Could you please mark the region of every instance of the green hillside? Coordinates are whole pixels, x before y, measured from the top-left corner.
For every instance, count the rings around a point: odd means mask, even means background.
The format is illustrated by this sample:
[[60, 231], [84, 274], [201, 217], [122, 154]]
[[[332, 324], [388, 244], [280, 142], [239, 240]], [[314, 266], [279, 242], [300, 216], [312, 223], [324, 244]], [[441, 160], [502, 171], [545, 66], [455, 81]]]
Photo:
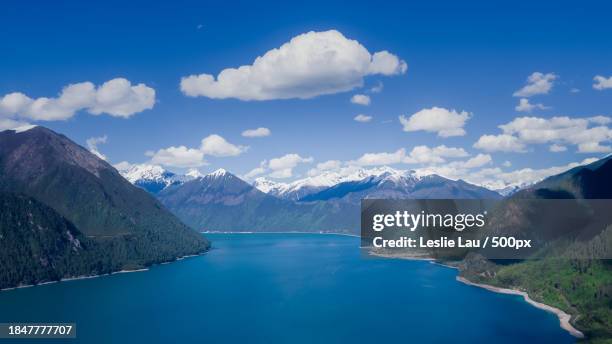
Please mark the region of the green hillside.
[[[145, 191], [130, 184], [110, 165], [63, 136], [41, 127], [37, 127], [24, 132], [5, 131], [0, 133], [0, 193], [5, 194], [7, 204], [12, 203], [10, 194], [18, 194], [27, 197], [29, 203], [15, 203], [14, 215], [9, 207], [1, 210], [8, 215], [2, 229], [8, 239], [2, 241], [3, 252], [21, 252], [26, 258], [15, 254], [7, 255], [4, 265], [15, 271], [22, 271], [23, 281], [14, 276], [7, 278], [11, 271], [0, 271], [0, 280], [7, 282], [0, 287], [11, 286], [20, 283], [40, 282], [55, 278], [86, 274], [94, 274], [129, 268], [136, 268], [171, 260], [181, 256], [200, 253], [208, 249], [210, 244], [203, 236], [185, 225]], [[18, 226], [24, 223], [17, 217], [40, 211], [44, 207], [44, 212], [54, 215], [31, 225], [52, 229], [35, 235]], [[58, 264], [45, 266], [30, 249], [36, 247], [44, 248], [50, 242], [57, 242], [55, 249], [49, 252]], [[64, 226], [71, 228], [70, 233], [82, 243], [80, 250], [73, 247], [74, 252], [66, 249]]]
[[[479, 255], [471, 255], [458, 264], [462, 276], [472, 281], [502, 287], [526, 291], [532, 299], [559, 308], [572, 315], [571, 322], [586, 335], [589, 342], [612, 342], [612, 261], [598, 258], [612, 256], [612, 226], [593, 228], [574, 227], [583, 232], [573, 232], [568, 236], [567, 228], [573, 227], [565, 223], [559, 223], [557, 233], [551, 233], [548, 227], [548, 233], [531, 233], [531, 237], [549, 238], [548, 247], [536, 253], [540, 258], [516, 262], [508, 261], [491, 262]], [[527, 205], [516, 200], [569, 198], [573, 199], [612, 199], [612, 159], [606, 158], [589, 165], [575, 168], [562, 174], [551, 177], [535, 185], [512, 196], [503, 203], [507, 210], [512, 206], [512, 211], [499, 211], [500, 214], [512, 213], [512, 222], [507, 218], [503, 220], [508, 230], [513, 230], [517, 233], [526, 230], [542, 231], [542, 227], [531, 222], [533, 209], [520, 209], [518, 204]], [[562, 210], [557, 210], [560, 219], [566, 221]], [[538, 214], [542, 217], [558, 217], [553, 214], [544, 215]], [[586, 213], [572, 211], [583, 217]]]

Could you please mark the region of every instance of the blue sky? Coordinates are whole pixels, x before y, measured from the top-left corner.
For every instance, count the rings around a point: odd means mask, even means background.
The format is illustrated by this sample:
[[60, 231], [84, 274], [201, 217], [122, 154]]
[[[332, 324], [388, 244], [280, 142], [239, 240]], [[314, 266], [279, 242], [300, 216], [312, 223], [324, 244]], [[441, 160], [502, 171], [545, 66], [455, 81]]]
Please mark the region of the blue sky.
[[[204, 173], [222, 167], [241, 175], [286, 177], [281, 181], [303, 177], [320, 163], [336, 159], [335, 168], [389, 163], [398, 168], [422, 168], [457, 178], [472, 177], [474, 182], [485, 183], [506, 172], [505, 183], [518, 182], [519, 171], [533, 179], [548, 169], [608, 154], [611, 136], [607, 119], [598, 116], [612, 116], [612, 29], [607, 18], [612, 9], [606, 2], [558, 2], [554, 4], [512, 1], [500, 2], [476, 1], [461, 5], [451, 1], [405, 3], [311, 1], [298, 4], [239, 2], [176, 2], [161, 4], [110, 1], [94, 5], [81, 2], [33, 3], [24, 2], [5, 3], [0, 17], [1, 52], [0, 77], [0, 99], [17, 91], [34, 101], [41, 97], [55, 98], [68, 85], [90, 81], [75, 93], [98, 92], [98, 96], [64, 108], [51, 121], [31, 107], [0, 108], [0, 124], [33, 123], [50, 127], [85, 145], [88, 138], [107, 136], [97, 147], [111, 163], [143, 163], [155, 158], [162, 149], [184, 146], [197, 156], [174, 164], [171, 157], [157, 157], [168, 169], [180, 172], [194, 166]], [[386, 64], [386, 71], [334, 74], [343, 64], [326, 66], [333, 72], [309, 77], [318, 68], [327, 68], [323, 62], [307, 68], [297, 77], [289, 67], [285, 74], [270, 61], [270, 76], [290, 84], [264, 96], [265, 100], [242, 100], [222, 85], [226, 99], [214, 99], [209, 87], [194, 98], [181, 91], [181, 78], [205, 73], [216, 77], [223, 69], [253, 64], [254, 59], [304, 33], [336, 30], [342, 38], [324, 42], [331, 44], [354, 40], [371, 55], [386, 50], [408, 69]], [[444, 137], [434, 130], [403, 131], [398, 116], [410, 116], [433, 107], [443, 109], [438, 120], [447, 124], [465, 111], [468, 118], [460, 127], [466, 134]], [[99, 100], [103, 83], [122, 77], [130, 83], [121, 99]], [[527, 78], [537, 71], [543, 74], [534, 94], [512, 95], [527, 84]], [[256, 138], [243, 137], [243, 130], [267, 127], [272, 135]], [[436, 128], [434, 114], [427, 110], [415, 126]], [[504, 133], [498, 127], [520, 117], [537, 117], [537, 121], [517, 123]], [[354, 94], [368, 95], [371, 102], [366, 106], [349, 102]], [[156, 92], [153, 100], [131, 87], [140, 84]], [[515, 109], [522, 97], [535, 107], [526, 112]], [[201, 148], [201, 140], [215, 134], [225, 141], [211, 140], [209, 149]], [[327, 93], [302, 100], [298, 95], [305, 90]], [[373, 117], [368, 123], [353, 120], [358, 113]], [[484, 135], [495, 135], [485, 144], [473, 146]], [[121, 84], [107, 84], [110, 97]], [[352, 86], [344, 77], [363, 82], [363, 86]], [[414, 146], [427, 146], [430, 150], [421, 150], [410, 156]], [[436, 150], [440, 145], [465, 152]], [[253, 85], [234, 84], [239, 92]], [[371, 88], [382, 83], [382, 92], [374, 93]], [[305, 43], [316, 53], [317, 42]], [[378, 153], [362, 161], [358, 159], [367, 153]], [[296, 154], [271, 164], [271, 159]], [[473, 177], [486, 168], [483, 177]]]

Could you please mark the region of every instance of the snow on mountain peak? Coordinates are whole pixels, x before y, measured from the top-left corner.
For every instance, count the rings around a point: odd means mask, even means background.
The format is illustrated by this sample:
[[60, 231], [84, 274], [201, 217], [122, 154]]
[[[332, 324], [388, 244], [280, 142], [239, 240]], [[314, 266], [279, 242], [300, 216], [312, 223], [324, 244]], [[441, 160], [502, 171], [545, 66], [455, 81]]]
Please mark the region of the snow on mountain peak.
[[340, 183], [354, 181], [359, 181], [368, 178], [374, 178], [379, 182], [390, 182], [400, 187], [409, 185], [419, 179], [413, 171], [397, 170], [387, 166], [369, 169], [348, 169], [337, 171], [325, 171], [319, 174], [301, 179], [288, 183], [284, 183], [272, 181], [263, 177], [258, 178], [253, 182], [253, 186], [263, 192], [283, 198], [289, 198], [298, 199], [312, 193], [317, 192], [324, 188], [331, 187]]
[[189, 169], [185, 174], [185, 176], [190, 177], [188, 178], [196, 179], [200, 178], [204, 176], [198, 169], [192, 168], [194, 169]]
[[126, 179], [132, 183], [134, 183], [140, 180], [157, 181], [162, 181], [166, 179], [171, 173], [167, 171], [162, 167], [158, 165], [146, 164], [136, 164], [131, 166], [125, 170], [119, 171], [124, 177]]
[[37, 125], [29, 124], [24, 124], [24, 125], [14, 128], [13, 131], [14, 129], [16, 133], [21, 133], [29, 130], [33, 128], [37, 127]]
[[264, 177], [260, 177], [255, 179], [252, 185], [259, 190], [265, 193], [276, 193], [276, 191], [283, 189], [287, 186], [287, 184], [273, 181], [268, 179]]
[[202, 175], [196, 170], [190, 170], [186, 175], [179, 175], [166, 170], [161, 165], [148, 164], [136, 164], [130, 165], [124, 168], [120, 168], [116, 165], [120, 174], [131, 183], [143, 188], [152, 193], [156, 193], [172, 185], [179, 185], [197, 178]]
[[494, 191], [505, 197], [508, 196], [512, 195], [517, 192], [530, 187], [530, 186], [534, 184], [535, 183], [517, 183], [513, 184], [509, 184], [499, 187], [495, 187], [495, 185], [489, 186], [484, 186]]
[[222, 168], [220, 168], [210, 173], [206, 176], [210, 176], [212, 178], [217, 178], [222, 177], [230, 173], [226, 170]]

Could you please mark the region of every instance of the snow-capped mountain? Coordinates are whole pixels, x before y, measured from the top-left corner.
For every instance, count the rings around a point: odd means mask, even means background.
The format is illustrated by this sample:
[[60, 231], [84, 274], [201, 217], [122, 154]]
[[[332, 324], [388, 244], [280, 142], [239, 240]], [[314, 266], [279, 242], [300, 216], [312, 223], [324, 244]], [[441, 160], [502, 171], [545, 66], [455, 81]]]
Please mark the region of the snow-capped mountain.
[[173, 175], [173, 173], [167, 171], [158, 165], [142, 164], [135, 165], [131, 165], [128, 169], [118, 171], [122, 174], [122, 176], [132, 183], [135, 183], [140, 180], [158, 181], [162, 181]]
[[314, 177], [306, 178], [290, 183], [277, 183], [264, 179], [260, 179], [250, 184], [229, 172], [221, 169], [194, 180], [162, 190], [157, 196], [164, 205], [187, 224], [195, 228], [207, 230], [264, 231], [344, 231], [354, 233], [359, 227], [360, 201], [365, 198], [410, 199], [445, 198], [469, 199], [500, 198], [499, 194], [484, 188], [460, 180], [454, 181], [435, 175], [419, 176], [413, 171], [406, 171], [384, 168], [354, 170], [343, 174], [327, 173]]
[[144, 189], [153, 194], [156, 194], [168, 187], [172, 185], [179, 185], [191, 180], [202, 177], [202, 174], [198, 171], [194, 169], [189, 171], [184, 175], [179, 175], [166, 170], [162, 167], [158, 165], [148, 164], [136, 164], [128, 167], [127, 169], [119, 170], [120, 174], [131, 183]]
[[361, 171], [361, 175], [366, 174], [366, 178], [345, 181], [299, 199], [304, 202], [334, 200], [358, 204], [361, 199], [368, 198], [395, 199], [407, 199], [464, 198], [468, 199], [477, 198], [501, 198], [499, 194], [486, 188], [474, 185], [461, 180], [451, 180], [434, 174], [428, 175], [418, 175], [415, 171], [407, 170], [397, 170], [387, 167]]
[[510, 196], [524, 189], [529, 188], [541, 180], [533, 182], [527, 182], [519, 183], [521, 182], [513, 183], [507, 183], [499, 182], [501, 183], [484, 184], [483, 186], [487, 188], [496, 192], [505, 197]]
[[521, 190], [524, 186], [514, 185], [510, 185], [502, 188], [496, 189], [493, 190], [495, 191], [504, 197], [509, 196]]
[[415, 171], [409, 170], [398, 170], [388, 167], [381, 167], [383, 168], [378, 168], [367, 171], [371, 180], [377, 182], [379, 186], [385, 186], [390, 188], [401, 189], [412, 188], [422, 177], [418, 176]]
[[338, 173], [331, 172], [327, 172], [320, 175], [297, 180], [293, 182], [289, 183], [276, 182], [262, 177], [258, 178], [254, 181], [253, 186], [263, 192], [283, 199], [298, 200], [310, 194], [315, 193], [323, 189], [339, 183], [343, 181], [345, 177], [344, 177]]
[[203, 177], [204, 175], [197, 169], [189, 169], [185, 174], [186, 179], [191, 180]]
[[[167, 187], [157, 194], [157, 198], [170, 210], [188, 225], [201, 230], [260, 231], [341, 231], [355, 233], [359, 228], [360, 200], [369, 198], [392, 199], [501, 199], [500, 193], [462, 180], [453, 180], [434, 174], [420, 174], [414, 171], [383, 167], [371, 169], [362, 169], [350, 171], [330, 172], [288, 183], [279, 183], [261, 178], [251, 184], [225, 170], [221, 169], [176, 186]], [[551, 177], [535, 185], [556, 185], [570, 178], [576, 183], [600, 166], [592, 164], [585, 167], [578, 167], [560, 175]], [[582, 192], [593, 197], [598, 196], [597, 185], [611, 186], [597, 180]], [[512, 192], [521, 189], [520, 193], [533, 192], [534, 185], [520, 185], [505, 191]]]
[[178, 187], [168, 188], [164, 190], [157, 195], [162, 202], [171, 208], [176, 204], [184, 204], [190, 207], [199, 205], [201, 206], [209, 204], [222, 204], [227, 206], [240, 204], [251, 198], [256, 198], [269, 197], [238, 177], [223, 169], [219, 169], [211, 173], [207, 174], [202, 177], [188, 181]]
[[414, 182], [417, 178], [413, 171], [399, 170], [384, 166], [383, 167], [340, 172], [332, 171], [326, 171], [318, 175], [301, 179], [288, 183], [276, 182], [262, 177], [255, 180], [253, 184], [256, 188], [263, 192], [277, 197], [296, 201], [341, 183], [359, 181], [372, 178], [379, 182], [389, 183], [397, 187], [406, 187]]
[[286, 199], [282, 199], [263, 192], [228, 171], [220, 169], [195, 180], [190, 181], [178, 186], [164, 189], [157, 196], [163, 205], [187, 224], [200, 230], [223, 231], [319, 231], [354, 232], [359, 224], [359, 208], [349, 204], [343, 206], [327, 207], [323, 202], [301, 203]]
[[252, 185], [259, 190], [265, 193], [273, 195], [278, 195], [282, 189], [286, 188], [288, 184], [286, 183], [276, 182], [268, 179], [264, 177], [260, 177], [255, 179]]
[[[211, 179], [217, 179], [226, 177], [231, 175], [228, 171], [222, 168], [220, 168], [208, 174], [203, 176]], [[201, 173], [200, 176], [202, 176]]]

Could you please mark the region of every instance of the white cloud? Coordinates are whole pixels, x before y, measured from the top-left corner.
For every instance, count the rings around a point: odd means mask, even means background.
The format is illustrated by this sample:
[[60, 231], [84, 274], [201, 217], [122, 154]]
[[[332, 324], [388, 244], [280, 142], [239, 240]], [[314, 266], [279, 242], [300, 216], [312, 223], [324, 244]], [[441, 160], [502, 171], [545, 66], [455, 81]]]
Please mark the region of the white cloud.
[[248, 180], [264, 174], [266, 173], [265, 163], [266, 165], [267, 161], [263, 161], [261, 166], [255, 168], [250, 171], [246, 174], [243, 177]]
[[492, 161], [492, 157], [488, 154], [478, 154], [478, 155], [472, 158], [471, 158], [464, 162], [460, 162], [459, 166], [463, 168], [470, 169], [484, 166], [491, 163]]
[[155, 90], [143, 84], [133, 85], [125, 78], [117, 78], [108, 81], [98, 87], [90, 82], [71, 84], [63, 88], [57, 98], [42, 97], [33, 99], [22, 93], [14, 92], [6, 95], [0, 99], [0, 114], [42, 121], [64, 120], [73, 117], [78, 111], [85, 110], [90, 113], [96, 115], [104, 113], [113, 116], [127, 118], [137, 113], [148, 109], [152, 109], [155, 103]]
[[370, 90], [371, 93], [378, 93], [382, 92], [384, 88], [384, 85], [380, 80], [376, 85], [371, 87]]
[[603, 76], [599, 75], [598, 75], [594, 77], [594, 81], [593, 88], [597, 90], [603, 90], [612, 88], [612, 76], [611, 76], [607, 78]]
[[368, 115], [363, 114], [359, 114], [353, 118], [355, 121], [360, 122], [369, 122], [371, 121], [373, 117]]
[[612, 147], [609, 145], [602, 145], [598, 142], [594, 142], [593, 141], [589, 142], [586, 142], [578, 144], [578, 152], [583, 153], [605, 153], [612, 152]]
[[[416, 169], [417, 173], [422, 175], [435, 174], [451, 179], [466, 179], [469, 177], [474, 178], [475, 173], [474, 169], [488, 165], [492, 163], [492, 159], [490, 155], [486, 154], [479, 154], [476, 156], [464, 161], [455, 161], [445, 164], [435, 165], [431, 165], [419, 168]], [[487, 171], [493, 170], [489, 168], [483, 170]], [[482, 175], [483, 172], [477, 173]]]
[[[515, 135], [523, 142], [528, 143], [544, 143], [551, 142], [578, 145], [578, 151], [583, 153], [602, 152], [609, 151], [611, 147], [605, 146], [601, 146], [600, 143], [612, 140], [612, 130], [600, 124], [609, 122], [609, 118], [604, 116], [598, 116], [587, 118], [572, 118], [565, 116], [561, 117], [553, 117], [548, 119], [536, 117], [519, 117], [508, 123], [499, 127], [506, 133], [504, 134]], [[589, 126], [594, 123], [598, 126], [593, 127]]]
[[198, 167], [205, 165], [204, 154], [201, 150], [193, 148], [188, 148], [185, 146], [171, 146], [171, 147], [160, 149], [156, 152], [147, 152], [146, 155], [151, 157], [150, 163], [167, 166], [183, 168]]
[[308, 173], [309, 176], [315, 176], [319, 175], [325, 171], [338, 170], [342, 169], [343, 163], [342, 161], [338, 160], [330, 160], [320, 163], [318, 163], [315, 168], [309, 170]]
[[449, 147], [442, 145], [432, 148], [422, 145], [418, 146], [415, 146], [410, 152], [408, 156], [403, 159], [403, 163], [410, 163], [433, 164], [445, 162], [445, 158], [456, 158], [467, 157], [469, 154], [462, 148]]
[[387, 51], [383, 51], [372, 54], [356, 40], [347, 39], [343, 34], [335, 30], [322, 32], [309, 32], [296, 36], [280, 47], [270, 50], [263, 55], [256, 58], [251, 65], [224, 69], [215, 77], [209, 74], [190, 75], [181, 79], [181, 89], [184, 94], [192, 97], [203, 96], [216, 99], [235, 98], [242, 100], [265, 100], [298, 98], [305, 99], [323, 95], [349, 91], [363, 85], [364, 77], [377, 74], [384, 75], [394, 75], [406, 73], [407, 66], [405, 62]]
[[8, 118], [0, 118], [0, 131], [9, 130], [17, 130], [15, 131], [25, 130], [35, 126], [27, 122], [16, 120], [15, 120]]
[[370, 105], [371, 101], [370, 97], [368, 95], [360, 94], [355, 94], [350, 98], [351, 103], [361, 105], [366, 106]]
[[309, 163], [313, 162], [313, 157], [304, 158], [297, 154], [293, 153], [294, 154], [287, 154], [283, 156], [278, 158], [270, 159], [267, 166], [272, 172], [268, 175], [273, 178], [287, 178], [292, 177], [293, 173], [293, 169], [300, 163]]
[[597, 115], [599, 116], [595, 116], [587, 118], [588, 120], [589, 121], [597, 124], [602, 125], [610, 124], [612, 121], [612, 119], [609, 117], [601, 115]]
[[259, 166], [253, 169], [243, 176], [247, 179], [252, 179], [258, 176], [265, 175], [272, 178], [282, 179], [291, 178], [293, 175], [293, 169], [300, 164], [312, 163], [315, 160], [311, 157], [303, 157], [295, 153], [291, 153], [280, 157], [262, 161]]
[[[491, 168], [489, 167], [478, 170], [473, 169], [473, 170], [463, 168], [455, 166], [439, 165], [441, 166], [431, 166], [417, 169], [417, 173], [422, 174], [420, 175], [436, 174], [449, 179], [456, 180], [461, 179], [477, 185], [483, 185], [490, 187], [489, 183], [493, 180], [498, 181], [491, 177], [503, 172], [500, 169], [496, 167]], [[491, 188], [497, 188], [497, 185]]]
[[371, 166], [390, 165], [403, 163], [406, 164], [436, 164], [446, 162], [445, 158], [454, 158], [467, 157], [469, 154], [462, 148], [449, 147], [442, 145], [432, 148], [423, 145], [419, 146], [415, 146], [407, 155], [404, 147], [394, 152], [366, 153], [356, 160], [349, 162], [350, 165], [365, 166]]
[[284, 169], [282, 170], [273, 171], [268, 175], [272, 178], [283, 179], [289, 178], [293, 176], [293, 170], [291, 169]]
[[421, 130], [429, 132], [436, 132], [441, 137], [462, 136], [466, 134], [465, 130], [463, 128], [466, 122], [470, 117], [469, 113], [464, 111], [460, 112], [437, 107], [433, 107], [429, 109], [424, 109], [412, 115], [408, 118], [402, 115], [399, 118], [400, 122], [403, 126], [403, 130], [407, 132], [417, 131]]
[[199, 148], [191, 148], [184, 146], [173, 146], [161, 149], [155, 152], [151, 151], [144, 153], [151, 158], [150, 164], [155, 164], [173, 167], [186, 168], [193, 168], [209, 164], [205, 161], [205, 156], [224, 157], [240, 155], [248, 149], [248, 147], [236, 145], [230, 143], [222, 137], [213, 133], [202, 140]]
[[373, 75], [377, 74], [384, 75], [391, 75], [402, 74], [407, 71], [407, 65], [404, 61], [399, 59], [396, 55], [392, 54], [385, 50], [373, 54], [371, 62], [369, 66], [369, 73], [367, 74]]
[[516, 111], [523, 112], [530, 112], [536, 109], [544, 110], [549, 109], [549, 107], [542, 104], [541, 103], [531, 104], [527, 98], [520, 98], [519, 103], [515, 108]]
[[483, 150], [489, 152], [501, 151], [502, 152], [525, 152], [525, 145], [517, 138], [510, 135], [503, 134], [499, 135], [485, 135], [481, 136], [477, 142], [472, 147]]
[[105, 136], [97, 137], [92, 137], [86, 140], [86, 144], [90, 152], [95, 155], [99, 158], [103, 160], [107, 160], [106, 156], [99, 151], [98, 146], [100, 144], [105, 144], [107, 141], [107, 135], [103, 135]]
[[406, 156], [406, 152], [404, 148], [400, 148], [395, 152], [389, 153], [385, 152], [377, 153], [368, 153], [364, 154], [358, 159], [353, 163], [360, 166], [390, 165], [395, 164], [402, 163]]
[[567, 151], [567, 147], [562, 145], [557, 144], [553, 144], [549, 146], [549, 151], [552, 152], [562, 152]]
[[235, 145], [230, 143], [220, 136], [215, 134], [212, 134], [202, 140], [200, 149], [203, 154], [218, 157], [222, 157], [235, 156], [239, 155], [247, 150], [248, 148], [244, 146]]
[[130, 163], [127, 161], [121, 161], [121, 162], [114, 164], [113, 167], [119, 171], [126, 171], [130, 169], [134, 165]]
[[567, 117], [553, 117], [549, 119], [538, 117], [518, 117], [510, 122], [499, 126], [505, 134], [512, 135], [518, 135], [522, 141], [531, 142], [546, 142], [552, 140], [558, 139], [563, 135], [569, 134], [577, 129], [586, 128], [588, 123], [586, 119], [574, 119]]
[[502, 166], [507, 167], [511, 167], [512, 165], [513, 164], [509, 161], [504, 161], [502, 165]]
[[114, 116], [127, 118], [136, 113], [153, 108], [155, 101], [155, 90], [141, 83], [132, 87], [131, 82], [123, 78], [117, 78], [106, 82], [97, 89], [94, 105], [88, 107], [89, 112], [96, 115], [104, 113]]
[[548, 148], [552, 151], [560, 151], [562, 145], [576, 145], [579, 153], [612, 152], [612, 147], [602, 144], [612, 140], [612, 130], [604, 125], [610, 123], [610, 118], [605, 116], [598, 116], [583, 118], [573, 118], [565, 116], [547, 118], [533, 117], [519, 117], [506, 124], [498, 126], [504, 133], [500, 135], [483, 135], [473, 147], [488, 151], [506, 151], [523, 152], [527, 144], [540, 144], [549, 143], [558, 145]]
[[527, 168], [515, 170], [515, 171], [494, 173], [483, 177], [478, 175], [478, 173], [471, 174], [477, 178], [466, 177], [466, 180], [493, 188], [500, 189], [507, 186], [519, 185], [528, 185], [542, 180], [550, 176], [562, 173], [572, 168], [583, 165], [589, 164], [599, 159], [594, 158], [583, 159], [581, 162], [575, 162], [564, 165], [538, 169]]
[[316, 164], [316, 168], [320, 170], [331, 170], [340, 168], [342, 166], [342, 162], [338, 160], [329, 160], [324, 162]]
[[514, 92], [513, 96], [518, 97], [530, 97], [535, 95], [544, 94], [548, 94], [554, 85], [554, 81], [559, 77], [553, 73], [544, 74], [540, 72], [533, 72], [527, 79], [527, 85], [526, 85], [518, 91]]
[[272, 134], [271, 133], [270, 129], [263, 127], [258, 127], [260, 128], [252, 129], [248, 129], [242, 132], [242, 136], [247, 137], [253, 138], [270, 136]]
[[580, 89], [576, 88], [571, 88], [570, 91], [570, 93], [579, 93], [580, 91]]
[[[526, 168], [505, 172], [497, 167], [489, 167], [478, 169], [491, 163], [489, 155], [481, 157], [478, 156], [471, 159], [474, 163], [469, 163], [469, 161], [458, 161], [447, 164], [429, 166], [417, 169], [417, 173], [425, 175], [434, 173], [450, 179], [462, 179], [470, 183], [487, 187], [491, 189], [501, 189], [510, 186], [520, 186], [529, 185], [542, 180], [547, 177], [561, 173], [578, 166], [588, 164], [598, 160], [595, 158], [589, 158], [579, 162], [575, 162], [564, 165], [538, 169]], [[510, 163], [506, 161], [502, 165], [505, 167], [511, 167]]]
[[19, 92], [14, 92], [6, 95], [0, 98], [0, 114], [7, 115], [14, 115], [25, 110], [32, 103], [32, 99], [28, 97], [24, 94]]

